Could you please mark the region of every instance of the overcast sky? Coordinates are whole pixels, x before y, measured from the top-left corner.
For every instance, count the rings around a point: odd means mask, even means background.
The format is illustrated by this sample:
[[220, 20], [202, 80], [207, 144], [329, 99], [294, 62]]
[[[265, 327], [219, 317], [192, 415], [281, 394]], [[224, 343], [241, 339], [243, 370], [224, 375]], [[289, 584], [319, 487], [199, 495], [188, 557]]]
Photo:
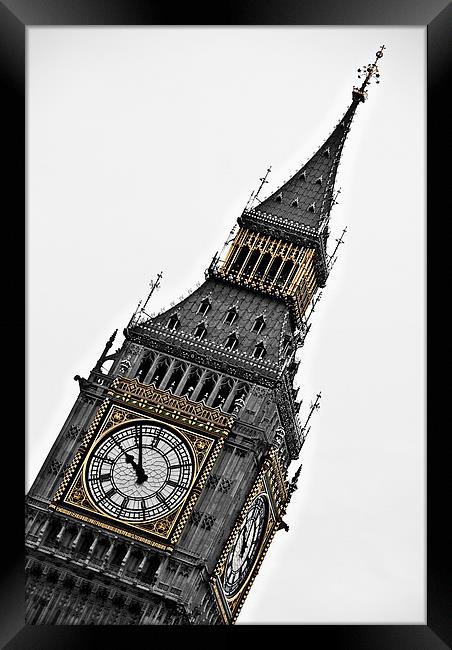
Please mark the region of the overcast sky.
[[304, 470], [285, 519], [291, 530], [278, 532], [240, 616], [240, 623], [425, 623], [425, 435], [424, 424], [425, 28], [320, 28], [28, 28], [28, 371], [27, 488], [35, 477], [79, 392], [73, 375], [87, 376], [115, 328], [122, 332], [139, 300], [146, 297], [149, 281], [163, 269], [163, 285], [147, 309], [155, 312], [194, 289], [270, 163], [268, 194], [289, 177], [321, 145], [349, 105], [359, 66], [372, 61], [381, 43], [387, 47], [380, 66], [382, 84], [370, 88], [368, 101], [359, 107], [344, 149], [336, 185], [343, 188], [331, 219], [331, 243], [347, 225], [347, 237], [312, 320], [312, 328], [300, 353], [301, 417], [306, 417], [310, 402], [321, 389], [323, 398], [300, 458]]

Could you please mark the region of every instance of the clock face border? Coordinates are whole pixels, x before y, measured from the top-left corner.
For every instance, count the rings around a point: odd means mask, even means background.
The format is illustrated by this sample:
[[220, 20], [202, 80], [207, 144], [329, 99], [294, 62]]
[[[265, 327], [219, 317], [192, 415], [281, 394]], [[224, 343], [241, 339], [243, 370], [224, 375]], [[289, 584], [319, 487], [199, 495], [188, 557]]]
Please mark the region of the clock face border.
[[[210, 580], [210, 584], [218, 611], [224, 624], [234, 624], [258, 573], [262, 563], [277, 531], [278, 531], [289, 500], [288, 486], [277, 450], [271, 449], [262, 466], [239, 514], [218, 560]], [[266, 523], [253, 564], [239, 590], [231, 596], [227, 596], [223, 587], [224, 577], [227, 559], [231, 550], [235, 544], [247, 512], [254, 499], [260, 495], [265, 495], [268, 507]]]
[[[186, 500], [191, 490], [197, 474], [199, 470], [198, 463], [189, 440], [187, 438], [182, 430], [162, 422], [154, 418], [149, 419], [141, 417], [134, 419], [128, 419], [103, 431], [96, 439], [89, 450], [83, 463], [81, 474], [82, 482], [88, 498], [94, 508], [116, 521], [127, 524], [146, 524], [167, 517], [180, 508]], [[176, 505], [161, 514], [145, 520], [134, 520], [111, 515], [97, 503], [93, 493], [93, 489], [89, 483], [89, 475], [90, 466], [93, 457], [110, 437], [139, 423], [146, 426], [157, 427], [169, 433], [174, 438], [178, 438], [183, 444], [190, 459], [190, 466], [191, 474], [188, 486], [186, 487], [184, 496], [178, 499]]]
[[[226, 599], [231, 603], [238, 598], [240, 594], [246, 586], [253, 572], [259, 557], [262, 546], [265, 541], [269, 521], [271, 514], [270, 502], [266, 491], [261, 491], [251, 501], [244, 515], [243, 520], [238, 530], [233, 543], [226, 557], [224, 565], [224, 571], [222, 577], [222, 589]], [[231, 591], [227, 591], [226, 586], [228, 564], [240, 539], [240, 535], [243, 528], [246, 524], [247, 518], [254, 505], [259, 499], [264, 501], [263, 524], [259, 531], [257, 542], [252, 550], [252, 557], [250, 565], [247, 568], [245, 574], [239, 582], [238, 587]]]
[[[49, 507], [63, 514], [166, 551], [171, 551], [183, 530], [227, 436], [227, 431], [218, 433], [207, 431], [201, 431], [194, 420], [192, 427], [188, 421], [181, 423], [177, 419], [183, 419], [174, 409], [162, 408], [157, 409], [152, 405], [146, 411], [146, 403], [138, 402], [123, 396], [106, 398], [99, 407], [91, 424], [82, 442], [53, 497]], [[117, 426], [133, 420], [145, 420], [175, 431], [177, 435], [186, 441], [194, 459], [192, 482], [186, 496], [176, 509], [158, 519], [148, 522], [133, 522], [121, 520], [106, 514], [93, 504], [83, 483], [84, 467], [92, 449]]]

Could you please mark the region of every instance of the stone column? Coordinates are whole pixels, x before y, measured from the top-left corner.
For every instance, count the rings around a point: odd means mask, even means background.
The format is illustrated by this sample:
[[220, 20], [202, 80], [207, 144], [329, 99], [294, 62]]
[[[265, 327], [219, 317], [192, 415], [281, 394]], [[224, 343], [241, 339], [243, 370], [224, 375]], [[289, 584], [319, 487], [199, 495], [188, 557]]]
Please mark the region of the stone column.
[[202, 373], [200, 378], [190, 398], [193, 401], [197, 401], [197, 399], [201, 390], [208, 371], [204, 370]]
[[123, 575], [124, 573], [125, 567], [128, 560], [133, 549], [133, 545], [130, 545], [121, 563], [119, 568], [118, 575]]
[[213, 403], [217, 395], [218, 391], [219, 391], [224, 378], [223, 376], [220, 376], [215, 385], [207, 401], [207, 405], [211, 406]]
[[87, 556], [84, 562], [84, 563], [86, 566], [89, 562], [91, 558], [98, 541], [99, 537], [99, 534], [96, 534], [94, 539], [88, 551]]
[[153, 362], [148, 372], [144, 378], [142, 379], [142, 383], [150, 384], [150, 379], [153, 375], [156, 367], [159, 362], [163, 357], [164, 356], [160, 354], [156, 354]]
[[166, 385], [168, 382], [174, 370], [177, 360], [173, 359], [170, 363], [169, 367], [163, 378], [162, 382], [160, 384], [159, 388], [162, 390], [166, 390]]
[[234, 399], [237, 392], [239, 382], [235, 381], [231, 390], [222, 408], [223, 411], [228, 411], [229, 408], [231, 404]]
[[175, 388], [174, 394], [180, 395], [183, 387], [184, 387], [189, 375], [192, 368], [191, 364], [187, 364], [187, 367], [181, 379]]

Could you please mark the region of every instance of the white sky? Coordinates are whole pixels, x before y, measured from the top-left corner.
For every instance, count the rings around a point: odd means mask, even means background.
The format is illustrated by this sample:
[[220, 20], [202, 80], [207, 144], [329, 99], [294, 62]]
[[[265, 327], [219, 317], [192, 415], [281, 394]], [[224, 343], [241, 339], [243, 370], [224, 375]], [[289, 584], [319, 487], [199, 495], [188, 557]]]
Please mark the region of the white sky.
[[28, 371], [27, 488], [35, 477], [78, 394], [74, 374], [88, 375], [114, 328], [122, 332], [139, 299], [146, 297], [149, 280], [164, 269], [163, 285], [148, 308], [155, 312], [192, 289], [223, 242], [269, 164], [273, 166], [268, 193], [289, 177], [320, 146], [349, 105], [357, 68], [371, 61], [382, 42], [388, 47], [380, 65], [382, 84], [370, 88], [368, 101], [359, 107], [343, 153], [336, 185], [343, 189], [332, 215], [332, 241], [348, 225], [346, 240], [315, 313], [312, 328], [301, 351], [300, 381], [303, 419], [316, 392], [322, 390], [323, 401], [301, 455], [304, 470], [285, 519], [291, 531], [278, 533], [240, 615], [240, 623], [425, 623], [425, 439], [424, 422], [425, 28], [320, 28], [28, 28]]

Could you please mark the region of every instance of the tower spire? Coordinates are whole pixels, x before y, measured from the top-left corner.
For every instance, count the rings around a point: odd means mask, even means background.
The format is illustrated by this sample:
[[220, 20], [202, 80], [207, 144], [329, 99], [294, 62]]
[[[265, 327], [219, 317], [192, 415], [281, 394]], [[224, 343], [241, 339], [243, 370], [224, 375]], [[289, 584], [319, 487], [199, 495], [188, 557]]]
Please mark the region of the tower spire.
[[307, 229], [312, 233], [320, 233], [329, 216], [332, 207], [335, 203], [334, 185], [342, 150], [352, 122], [358, 104], [365, 101], [367, 94], [366, 89], [374, 76], [379, 84], [379, 73], [377, 62], [382, 56], [386, 46], [382, 45], [376, 54], [374, 63], [368, 64], [358, 69], [359, 79], [363, 73], [365, 77], [360, 87], [353, 87], [352, 102], [344, 115], [339, 121], [323, 145], [317, 150], [306, 164], [294, 174], [291, 178], [255, 207], [247, 207], [244, 214], [248, 212], [259, 218], [263, 216], [270, 217], [277, 220], [285, 220], [293, 226]]

